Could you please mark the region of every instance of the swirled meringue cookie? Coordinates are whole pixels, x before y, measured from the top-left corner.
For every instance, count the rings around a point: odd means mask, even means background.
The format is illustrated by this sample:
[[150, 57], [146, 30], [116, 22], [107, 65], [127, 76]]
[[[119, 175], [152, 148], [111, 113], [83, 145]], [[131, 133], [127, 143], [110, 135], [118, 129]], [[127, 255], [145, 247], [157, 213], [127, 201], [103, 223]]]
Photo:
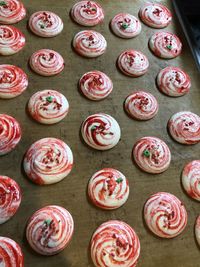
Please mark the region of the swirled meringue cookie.
[[160, 71], [157, 77], [157, 84], [159, 88], [160, 91], [169, 96], [176, 97], [178, 97], [186, 94], [189, 92], [191, 85], [191, 81], [189, 75], [184, 71], [178, 67], [170, 66], [165, 68]]
[[88, 185], [88, 194], [91, 200], [94, 204], [95, 205], [103, 209], [112, 210], [112, 209], [116, 209], [120, 207], [127, 201], [129, 194], [129, 186], [128, 181], [124, 175], [119, 171], [115, 169], [111, 168], [105, 168], [95, 173], [91, 178]]
[[127, 50], [120, 54], [120, 55], [118, 58], [118, 66], [121, 71], [126, 75], [134, 77], [138, 77], [146, 73], [148, 69], [149, 66], [149, 62], [147, 58], [142, 52], [134, 50]]
[[53, 205], [51, 206], [47, 206], [35, 212], [29, 220], [27, 225], [26, 232], [26, 236], [29, 243], [33, 250], [40, 254], [48, 256], [57, 254], [63, 250], [69, 243], [72, 237], [74, 229], [74, 224], [73, 219], [70, 213], [62, 207]]
[[168, 128], [171, 135], [173, 139], [182, 144], [186, 144], [188, 145], [195, 144], [200, 142], [200, 117], [196, 114], [193, 113], [189, 111], [183, 111], [177, 113], [172, 116], [168, 122]]
[[107, 150], [112, 148], [117, 145], [120, 139], [121, 135], [121, 131], [118, 123], [114, 118], [107, 114], [102, 113], [98, 113], [90, 116], [86, 118], [86, 119], [82, 124], [81, 130], [82, 136], [85, 142], [91, 147], [98, 150]]
[[39, 74], [43, 76], [53, 76], [59, 74], [64, 68], [64, 60], [62, 56], [57, 52], [53, 50], [47, 49], [43, 49], [36, 51], [31, 57], [29, 62], [32, 69], [32, 70]]
[[134, 16], [130, 14], [126, 13], [118, 13], [111, 21], [111, 28], [114, 33], [118, 36], [126, 39], [135, 37], [140, 34], [142, 28], [141, 25], [140, 21]]
[[190, 197], [199, 201], [200, 201], [200, 160], [196, 160], [192, 161], [185, 166], [182, 173], [182, 184], [185, 190]]
[[195, 233], [196, 239], [198, 243], [199, 247], [200, 245], [200, 214], [197, 218], [195, 225]]
[[26, 10], [22, 2], [18, 0], [6, 0], [0, 2], [0, 23], [5, 24], [13, 24], [18, 22], [22, 20], [26, 15]]
[[122, 221], [116, 220], [111, 220], [102, 224], [97, 228], [92, 237], [91, 242], [91, 257], [93, 262], [96, 267], [105, 267], [109, 266], [116, 267], [136, 267], [140, 254], [140, 242], [138, 237], [136, 233], [132, 227]]
[[156, 3], [146, 2], [141, 8], [139, 12], [139, 15], [142, 21], [147, 25], [154, 28], [164, 28], [168, 26], [171, 22], [172, 18], [172, 14], [170, 10], [165, 6], [159, 3]]
[[44, 91], [39, 91], [33, 95], [30, 99], [28, 103], [28, 110], [31, 116], [37, 121], [44, 124], [53, 124], [58, 122], [65, 118], [65, 117], [68, 113], [69, 109], [69, 104], [65, 96], [57, 91], [53, 90], [42, 90]]
[[25, 45], [25, 37], [20, 30], [12, 26], [2, 25], [0, 25], [0, 55], [12, 55], [20, 51]]
[[56, 183], [64, 179], [71, 171], [73, 164], [73, 155], [71, 150], [69, 146], [60, 139], [52, 138], [43, 138], [33, 143], [27, 151], [25, 155], [23, 164], [25, 172], [30, 180], [37, 184], [41, 185], [52, 184]]
[[156, 174], [164, 172], [169, 167], [171, 160], [171, 153], [166, 143], [160, 139], [155, 137], [143, 137], [136, 142], [133, 148], [133, 157], [137, 165], [144, 171], [150, 173]]
[[85, 26], [94, 26], [101, 23], [104, 19], [104, 12], [101, 6], [97, 2], [93, 1], [81, 1], [79, 2], [78, 2], [72, 7], [71, 12], [71, 16], [74, 21], [79, 24]]
[[82, 56], [90, 58], [97, 57], [105, 53], [107, 47], [107, 43], [104, 37], [98, 32], [90, 30], [85, 30], [76, 34], [73, 40], [73, 46], [76, 52]]
[[0, 65], [0, 98], [7, 99], [13, 98], [21, 94], [27, 89], [28, 85], [28, 78], [24, 71], [20, 68], [16, 66], [12, 65], [4, 64], [5, 65]]
[[32, 32], [37, 35], [41, 37], [52, 37], [56, 36], [62, 32], [63, 28], [63, 23], [60, 17], [56, 14], [52, 12], [48, 11], [39, 11], [32, 14], [29, 20], [29, 27]]
[[0, 256], [1, 262], [0, 260], [1, 267], [24, 267], [24, 257], [21, 249], [19, 245], [13, 240], [9, 238], [0, 236]]
[[139, 91], [131, 94], [126, 98], [125, 103], [125, 109], [126, 111], [132, 118], [140, 120], [148, 120], [152, 118], [157, 114], [158, 110], [158, 103], [156, 99], [152, 94], [143, 91]]
[[157, 56], [161, 58], [167, 59], [171, 59], [176, 57], [179, 56], [182, 50], [182, 44], [180, 40], [175, 34], [169, 32], [165, 32], [164, 31], [160, 32], [157, 32], [152, 35], [149, 40], [149, 46], [152, 52]]
[[95, 71], [91, 71], [84, 74], [79, 81], [79, 87], [81, 91], [88, 99], [97, 101], [105, 98], [112, 92], [113, 88], [113, 84], [110, 78], [104, 73], [103, 72], [94, 70]]
[[16, 119], [8, 115], [4, 114], [0, 114], [0, 141], [1, 139], [0, 146], [0, 156], [3, 155], [4, 155], [12, 151], [17, 145], [21, 139], [21, 129], [20, 125]]
[[2, 224], [9, 220], [12, 216], [13, 217], [19, 208], [21, 201], [21, 190], [18, 184], [12, 179], [6, 176], [0, 176], [0, 224]]
[[182, 233], [185, 228], [187, 224], [187, 212], [182, 202], [175, 196], [169, 193], [163, 192], [159, 192], [149, 197], [149, 198], [145, 204], [144, 209], [144, 218], [149, 229], [156, 235], [163, 238], [172, 238], [177, 236]]

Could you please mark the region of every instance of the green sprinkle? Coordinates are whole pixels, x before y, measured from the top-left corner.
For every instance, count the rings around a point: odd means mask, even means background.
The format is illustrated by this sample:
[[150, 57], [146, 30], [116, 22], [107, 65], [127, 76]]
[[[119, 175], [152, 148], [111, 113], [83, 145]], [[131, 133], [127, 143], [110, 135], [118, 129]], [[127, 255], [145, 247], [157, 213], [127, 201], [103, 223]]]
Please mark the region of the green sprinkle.
[[122, 23], [122, 27], [125, 29], [126, 29], [130, 26], [126, 23]]
[[0, 6], [6, 6], [7, 5], [5, 1], [0, 1]]
[[44, 29], [46, 27], [42, 24], [41, 23], [40, 28]]
[[96, 11], [96, 8], [93, 8], [90, 10], [95, 11]]
[[148, 150], [144, 150], [143, 155], [146, 157], [150, 157], [150, 151]]
[[52, 96], [48, 96], [47, 98], [46, 96], [46, 100], [50, 103], [53, 101], [53, 97]]
[[172, 45], [167, 45], [167, 47], [170, 51], [172, 49]]
[[95, 126], [92, 126], [91, 128], [92, 132], [94, 130], [96, 130], [97, 126], [93, 125]]
[[52, 220], [50, 219], [48, 219], [44, 221], [47, 225], [48, 226], [51, 224]]
[[118, 184], [122, 182], [123, 180], [121, 177], [116, 180], [116, 181]]

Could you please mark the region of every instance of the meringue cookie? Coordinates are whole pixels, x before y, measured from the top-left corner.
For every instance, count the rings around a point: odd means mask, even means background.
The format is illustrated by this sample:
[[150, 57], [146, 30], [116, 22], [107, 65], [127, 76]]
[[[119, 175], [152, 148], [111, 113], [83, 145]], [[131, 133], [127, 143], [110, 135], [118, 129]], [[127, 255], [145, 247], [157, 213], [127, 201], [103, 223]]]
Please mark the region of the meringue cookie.
[[5, 24], [13, 24], [18, 22], [22, 20], [26, 15], [26, 10], [22, 2], [18, 0], [8, 0], [4, 1], [1, 1], [0, 10], [0, 23]]
[[27, 89], [28, 85], [28, 78], [24, 71], [20, 68], [16, 66], [12, 65], [4, 64], [5, 65], [0, 65], [0, 98], [7, 99], [13, 98], [19, 95], [20, 95]]
[[27, 225], [26, 232], [26, 236], [29, 243], [33, 250], [40, 254], [48, 256], [57, 254], [65, 248], [69, 243], [72, 237], [74, 229], [74, 224], [73, 219], [70, 213], [62, 207], [53, 205], [51, 206], [47, 206], [35, 212], [29, 220]]
[[119, 125], [115, 119], [109, 115], [107, 114], [102, 113], [98, 113], [90, 116], [86, 118], [86, 119], [82, 124], [81, 130], [82, 136], [85, 142], [90, 146], [95, 149], [100, 150], [107, 150], [112, 148], [117, 145], [120, 139], [121, 135], [121, 131]]
[[152, 232], [156, 235], [163, 238], [172, 238], [178, 236], [185, 228], [187, 224], [187, 213], [185, 208], [182, 202], [175, 196], [169, 193], [164, 192], [160, 192], [155, 194], [150, 197], [145, 204], [144, 209], [144, 217], [147, 225]]
[[199, 215], [196, 221], [195, 226], [195, 233], [196, 239], [200, 247], [200, 215]]
[[88, 194], [92, 202], [97, 206], [103, 209], [107, 209], [109, 210], [116, 209], [120, 207], [127, 201], [129, 194], [129, 186], [128, 181], [124, 175], [119, 171], [115, 169], [111, 168], [105, 168], [95, 173], [91, 178], [88, 185]]
[[43, 138], [32, 144], [28, 150], [25, 155], [23, 164], [25, 172], [30, 180], [37, 184], [41, 185], [52, 184], [56, 183], [64, 179], [71, 171], [73, 164], [73, 155], [71, 150], [68, 145], [63, 142], [62, 140], [54, 138]]
[[44, 124], [53, 124], [61, 121], [68, 114], [69, 108], [69, 104], [65, 96], [57, 91], [53, 90], [42, 90], [44, 91], [39, 91], [33, 95], [30, 99], [28, 103], [28, 110], [31, 116], [37, 121]]
[[79, 24], [85, 26], [94, 26], [101, 23], [104, 19], [104, 12], [101, 6], [97, 2], [91, 1], [81, 1], [79, 2], [78, 2], [72, 7], [71, 12], [71, 16], [74, 21]]

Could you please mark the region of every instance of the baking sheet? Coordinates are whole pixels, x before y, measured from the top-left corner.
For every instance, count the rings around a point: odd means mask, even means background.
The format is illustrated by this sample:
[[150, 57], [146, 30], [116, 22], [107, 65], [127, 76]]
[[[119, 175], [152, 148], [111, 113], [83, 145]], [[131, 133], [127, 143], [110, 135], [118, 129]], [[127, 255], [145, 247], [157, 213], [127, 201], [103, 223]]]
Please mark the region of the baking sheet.
[[[0, 158], [0, 173], [14, 178], [20, 185], [23, 191], [23, 197], [20, 209], [12, 219], [0, 227], [0, 235], [9, 237], [21, 244], [25, 257], [25, 266], [33, 267], [89, 267], [93, 266], [88, 251], [89, 244], [92, 233], [102, 222], [112, 219], [119, 219], [125, 221], [133, 227], [139, 236], [141, 244], [141, 256], [137, 267], [200, 267], [200, 252], [194, 238], [194, 224], [196, 216], [200, 213], [199, 204], [188, 197], [183, 191], [180, 184], [180, 175], [184, 164], [192, 160], [200, 158], [200, 145], [188, 146], [180, 145], [170, 138], [166, 129], [167, 122], [171, 115], [178, 111], [187, 110], [200, 114], [200, 81], [198, 72], [177, 20], [174, 15], [173, 23], [166, 29], [178, 34], [182, 40], [184, 45], [182, 55], [177, 58], [168, 61], [157, 58], [150, 52], [147, 45], [148, 39], [156, 30], [142, 24], [142, 33], [136, 38], [129, 40], [123, 40], [113, 35], [109, 29], [109, 21], [116, 14], [123, 11], [137, 16], [138, 10], [145, 1], [139, 0], [113, 1], [97, 1], [105, 8], [106, 16], [103, 24], [93, 28], [102, 33], [108, 42], [108, 48], [106, 53], [97, 59], [85, 59], [76, 54], [71, 47], [72, 37], [79, 31], [86, 28], [72, 22], [69, 16], [69, 12], [75, 1], [67, 0], [36, 0], [32, 1], [23, 0], [28, 12], [27, 18], [16, 25], [25, 34], [27, 43], [24, 49], [16, 55], [5, 57], [0, 56], [0, 63], [14, 64], [22, 68], [29, 75], [29, 88], [20, 96], [11, 100], [0, 100], [0, 112], [9, 114], [17, 118], [21, 124], [23, 131], [23, 138], [15, 150], [9, 154]], [[70, 211], [75, 221], [75, 230], [73, 238], [69, 246], [59, 255], [48, 257], [38, 255], [30, 249], [24, 236], [25, 226], [28, 218], [38, 209], [49, 204], [61, 205]], [[33, 184], [26, 178], [21, 167], [23, 156], [27, 148], [35, 141], [44, 137], [56, 137], [65, 141], [72, 149], [75, 161], [74, 167], [70, 175], [60, 183], [54, 185], [41, 187]], [[143, 221], [142, 211], [144, 202], [153, 192], [166, 191], [174, 194], [185, 203], [188, 213], [188, 224], [184, 232], [175, 239], [167, 240], [157, 238], [148, 231]], [[118, 169], [128, 177], [130, 185], [130, 195], [126, 204], [118, 210], [112, 211], [104, 211], [96, 208], [87, 200], [86, 189], [88, 180], [95, 172], [104, 167], [112, 167]], [[89, 149], [81, 140], [79, 135], [81, 122], [89, 115], [98, 112], [105, 112], [115, 117], [121, 126], [122, 136], [120, 143], [111, 150], [102, 152]], [[169, 146], [172, 153], [172, 161], [169, 169], [162, 174], [152, 175], [142, 172], [132, 163], [131, 154], [133, 145], [138, 138], [151, 135], [161, 137]], [[70, 111], [68, 115], [63, 121], [56, 125], [49, 126], [36, 123], [26, 113], [26, 105], [29, 98], [32, 94], [43, 89], [56, 89], [62, 92], [67, 98], [70, 104]], [[155, 83], [155, 78], [159, 70], [170, 64], [181, 67], [188, 72], [192, 80], [191, 92], [187, 95], [180, 98], [170, 98], [161, 94], [157, 89]], [[123, 109], [123, 103], [126, 96], [132, 92], [140, 89], [143, 89], [152, 93], [157, 97], [160, 107], [158, 115], [152, 120], [145, 122], [131, 120], [125, 113]], [[113, 80], [114, 90], [108, 98], [98, 103], [87, 100], [77, 90], [78, 79], [86, 72], [95, 69], [103, 71]], [[27, 62], [32, 53], [41, 48], [48, 48], [56, 50], [64, 57], [66, 64], [64, 71], [60, 75], [53, 77], [41, 77], [30, 70]], [[64, 20], [64, 31], [55, 38], [43, 38], [33, 35], [27, 28], [28, 17], [34, 12], [39, 10], [50, 10], [58, 14]], [[129, 48], [140, 50], [146, 54], [150, 62], [150, 68], [147, 74], [139, 78], [129, 78], [119, 72], [115, 66], [118, 55], [123, 51]], [[158, 1], [167, 5], [172, 10], [171, 1]]]

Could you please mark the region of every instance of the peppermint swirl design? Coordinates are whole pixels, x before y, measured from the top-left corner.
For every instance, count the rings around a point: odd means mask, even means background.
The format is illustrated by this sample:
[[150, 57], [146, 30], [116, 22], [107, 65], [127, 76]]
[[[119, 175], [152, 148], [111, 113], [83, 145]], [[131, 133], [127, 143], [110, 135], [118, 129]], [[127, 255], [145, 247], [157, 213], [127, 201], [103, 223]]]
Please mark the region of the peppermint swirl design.
[[10, 116], [5, 114], [0, 114], [0, 156], [8, 153], [14, 149], [21, 139], [21, 129], [19, 124], [17, 121], [17, 120]]
[[20, 51], [25, 45], [25, 37], [20, 30], [12, 26], [0, 25], [0, 55], [11, 55], [16, 53]]
[[89, 72], [84, 74], [81, 78], [79, 82], [79, 87], [81, 91], [88, 99], [93, 100], [101, 100], [105, 98], [112, 92], [113, 88], [113, 84], [111, 80], [105, 73], [98, 71], [91, 71]]
[[140, 242], [138, 237], [133, 228], [124, 222], [116, 220], [110, 220], [100, 225], [95, 232], [92, 237], [91, 242], [91, 257], [95, 266], [98, 267], [105, 267], [109, 266], [116, 267], [120, 266], [121, 267], [135, 267], [139, 258], [140, 252]]
[[112, 30], [115, 34], [116, 35], [122, 38], [131, 38], [135, 37], [140, 34], [142, 28], [141, 25], [140, 21], [137, 18], [130, 14], [126, 13], [119, 13], [112, 19], [111, 24], [111, 28]]
[[196, 200], [200, 201], [200, 160], [194, 160], [186, 165], [184, 168], [182, 175], [182, 183], [185, 190], [189, 196]]
[[179, 56], [182, 50], [182, 44], [180, 40], [176, 35], [169, 32], [156, 32], [150, 37], [149, 42], [149, 46], [153, 53], [157, 56], [161, 58], [170, 59]]
[[81, 55], [90, 58], [97, 57], [105, 53], [107, 47], [107, 43], [104, 37], [98, 32], [90, 30], [84, 30], [86, 31], [82, 31], [76, 34], [73, 40], [73, 46], [76, 52]]
[[53, 255], [58, 253], [64, 249], [69, 243], [72, 237], [74, 229], [74, 224], [73, 219], [70, 213], [65, 209], [59, 206], [47, 206], [35, 212], [29, 220], [27, 225], [26, 232], [26, 236], [29, 243], [33, 250], [40, 254], [50, 256], [48, 255]]
[[0, 263], [2, 267], [24, 267], [24, 257], [21, 249], [19, 245], [13, 240], [9, 238], [0, 236]]
[[170, 66], [165, 68], [160, 71], [157, 77], [157, 84], [160, 90], [160, 91], [169, 96], [176, 97], [178, 97], [186, 94], [189, 92], [191, 85], [191, 81], [189, 75], [181, 69], [177, 67]]
[[136, 142], [133, 148], [133, 157], [137, 165], [144, 171], [150, 173], [156, 174], [164, 172], [169, 167], [171, 159], [171, 153], [166, 143], [160, 139], [155, 137], [143, 137]]
[[28, 105], [28, 110], [32, 117], [37, 121], [44, 124], [53, 124], [58, 122], [65, 118], [65, 117], [68, 113], [69, 109], [69, 104], [67, 100], [64, 95], [54, 90], [44, 90], [36, 93], [30, 98]]
[[0, 65], [0, 98], [4, 98], [6, 99], [13, 98], [21, 94], [27, 89], [28, 85], [28, 78], [24, 71], [20, 68], [16, 66], [3, 64], [5, 65]]
[[32, 69], [34, 71], [39, 74], [43, 76], [51, 76], [59, 74], [64, 68], [64, 60], [62, 56], [57, 52], [53, 50], [47, 49], [42, 49], [37, 51], [31, 56], [30, 61], [30, 66]]
[[104, 20], [104, 12], [101, 6], [97, 3], [93, 1], [80, 1], [75, 4], [71, 10], [71, 16], [75, 22], [81, 25], [86, 26], [94, 26], [100, 23]]
[[170, 24], [172, 19], [172, 15], [169, 9], [165, 6], [161, 4], [157, 3], [153, 3], [147, 2], [141, 8], [139, 12], [139, 15], [142, 21], [147, 25], [154, 28], [164, 28], [166, 27]]
[[125, 101], [125, 109], [130, 116], [135, 119], [142, 120], [148, 120], [152, 118], [157, 114], [158, 110], [158, 103], [156, 99], [152, 94], [143, 91], [140, 91], [133, 93], [128, 96]]
[[129, 195], [129, 186], [128, 181], [124, 175], [122, 173], [115, 169], [109, 168], [105, 168], [95, 173], [91, 178], [88, 185], [88, 194], [92, 202], [97, 206], [103, 209], [107, 209], [109, 210], [118, 208], [124, 204], [127, 200]]
[[200, 215], [199, 215], [196, 221], [195, 226], [195, 233], [196, 239], [200, 247]]
[[71, 150], [68, 145], [59, 139], [53, 138], [43, 138], [32, 144], [26, 153], [23, 164], [24, 165], [24, 169], [29, 179], [31, 179], [35, 183], [41, 185], [51, 184], [56, 183], [60, 181], [66, 177], [71, 171], [73, 164], [73, 155]]
[[93, 148], [99, 150], [107, 150], [112, 148], [117, 145], [120, 139], [121, 135], [121, 131], [119, 125], [115, 119], [109, 115], [107, 114], [102, 113], [98, 113], [90, 116], [82, 123], [81, 131], [82, 135], [83, 138], [86, 143]]
[[22, 20], [26, 15], [26, 10], [22, 2], [17, 0], [6, 0], [0, 2], [0, 23], [5, 24], [13, 24], [18, 22]]
[[126, 75], [134, 77], [137, 77], [142, 75], [146, 73], [148, 69], [149, 65], [149, 62], [146, 56], [139, 51], [133, 50], [125, 50], [118, 58], [118, 66], [121, 71]]
[[60, 17], [54, 13], [49, 11], [38, 11], [31, 15], [30, 19], [29, 20], [29, 26], [32, 32], [37, 35], [43, 37], [52, 37], [56, 36], [62, 32], [63, 28], [63, 23]]
[[172, 238], [178, 236], [185, 229], [187, 222], [187, 213], [185, 208], [182, 202], [175, 196], [169, 193], [164, 192], [160, 192], [153, 195], [149, 198], [145, 204], [144, 209], [144, 217], [147, 225], [152, 232], [156, 235], [163, 238]]
[[21, 201], [21, 191], [19, 186], [15, 181], [8, 177], [4, 176], [0, 176], [0, 224], [2, 224], [10, 219], [17, 211], [20, 205]]
[[195, 144], [200, 142], [200, 117], [197, 115], [189, 111], [182, 111], [184, 112], [179, 112], [173, 115], [170, 119], [168, 123], [168, 128], [171, 135], [173, 139], [182, 144], [186, 144], [188, 145]]

